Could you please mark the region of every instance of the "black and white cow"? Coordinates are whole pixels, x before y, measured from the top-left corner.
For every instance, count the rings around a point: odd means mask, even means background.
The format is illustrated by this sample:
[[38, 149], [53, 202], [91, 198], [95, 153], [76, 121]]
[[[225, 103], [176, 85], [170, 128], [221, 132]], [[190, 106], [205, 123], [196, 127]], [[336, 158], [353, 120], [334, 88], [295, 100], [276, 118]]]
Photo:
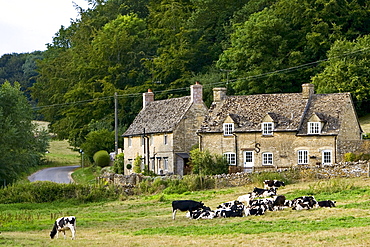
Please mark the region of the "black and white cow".
[[335, 207], [335, 205], [336, 201], [327, 200], [325, 201], [319, 201], [318, 204], [319, 207]]
[[194, 211], [193, 210], [191, 215], [190, 216], [190, 211], [187, 212], [186, 217], [193, 219], [212, 219], [216, 216], [215, 212], [210, 209], [210, 208], [205, 206], [201, 209], [198, 209]]
[[63, 232], [64, 236], [64, 239], [66, 239], [66, 236], [65, 231], [69, 229], [71, 232], [72, 236], [71, 240], [75, 239], [76, 229], [76, 217], [74, 216], [70, 216], [68, 217], [64, 217], [58, 218], [55, 222], [52, 230], [50, 233], [51, 240], [52, 239], [54, 239], [55, 235], [58, 239], [58, 234], [59, 232]]
[[256, 195], [256, 197], [270, 197], [276, 195], [276, 188], [264, 189], [255, 187], [253, 191]]
[[254, 199], [256, 197], [256, 193], [251, 192], [251, 193], [246, 194], [238, 197], [237, 200], [237, 201], [242, 202], [245, 206], [249, 206], [250, 205], [250, 201]]
[[205, 205], [201, 202], [199, 202], [191, 200], [175, 200], [177, 201], [173, 201], [172, 204], [173, 220], [175, 220], [175, 218], [177, 210], [184, 211], [189, 211], [190, 213], [190, 217], [192, 218], [193, 211], [200, 209], [202, 209], [204, 206]]
[[243, 217], [244, 208], [244, 204], [243, 203], [236, 200], [234, 201], [232, 201], [220, 204], [215, 211], [215, 217], [225, 217], [223, 218], [232, 217]]
[[266, 205], [257, 205], [255, 206], [245, 207], [245, 208], [244, 212], [245, 216], [253, 215], [257, 216], [264, 215], [267, 209], [268, 209]]
[[264, 183], [264, 189], [277, 188], [282, 187], [280, 186], [285, 186], [285, 183], [283, 181], [273, 180], [265, 180]]
[[251, 207], [260, 206], [265, 206], [266, 210], [273, 211], [273, 208], [274, 198], [265, 198], [263, 199], [256, 199], [251, 201], [250, 204]]
[[282, 210], [283, 209], [285, 205], [286, 197], [283, 195], [278, 195], [280, 196], [276, 196], [274, 199], [273, 205], [273, 209], [274, 211], [278, 210]]
[[292, 209], [294, 210], [311, 209], [318, 206], [317, 202], [314, 197], [315, 196], [301, 196], [303, 197], [299, 197], [292, 200]]

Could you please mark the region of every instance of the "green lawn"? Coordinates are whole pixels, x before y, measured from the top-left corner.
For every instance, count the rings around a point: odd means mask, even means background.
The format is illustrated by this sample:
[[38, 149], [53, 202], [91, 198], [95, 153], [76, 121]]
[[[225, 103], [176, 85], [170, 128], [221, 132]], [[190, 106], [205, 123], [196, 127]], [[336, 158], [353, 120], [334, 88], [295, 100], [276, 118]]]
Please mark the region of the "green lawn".
[[[312, 191], [318, 200], [332, 199], [337, 201], [337, 208], [323, 208], [299, 211], [288, 209], [275, 212], [268, 212], [262, 216], [251, 216], [240, 218], [218, 218], [210, 220], [190, 220], [185, 217], [185, 212], [178, 212], [176, 220], [172, 220], [171, 201], [178, 199], [190, 199], [202, 201], [213, 209], [223, 202], [234, 200], [239, 196], [252, 190], [252, 187], [238, 187], [219, 190], [211, 190], [186, 193], [179, 195], [170, 195], [134, 196], [115, 201], [75, 205], [71, 202], [63, 202], [32, 204], [27, 203], [6, 205], [0, 205], [0, 244], [7, 246], [97, 246], [105, 245], [110, 246], [233, 246], [242, 244], [248, 246], [271, 246], [271, 243], [281, 243], [277, 246], [301, 246], [305, 245], [314, 246], [328, 245], [333, 246], [365, 246], [370, 245], [370, 190], [368, 178], [338, 179], [334, 184], [341, 183], [354, 185], [349, 189], [328, 194], [330, 181], [325, 185], [319, 185], [325, 192], [311, 190], [318, 187], [316, 182], [308, 182], [288, 185], [278, 191], [283, 194], [290, 200], [299, 195], [306, 195], [307, 191]], [[77, 236], [75, 241], [59, 239], [51, 240], [47, 237], [55, 218], [74, 214], [77, 218]]]

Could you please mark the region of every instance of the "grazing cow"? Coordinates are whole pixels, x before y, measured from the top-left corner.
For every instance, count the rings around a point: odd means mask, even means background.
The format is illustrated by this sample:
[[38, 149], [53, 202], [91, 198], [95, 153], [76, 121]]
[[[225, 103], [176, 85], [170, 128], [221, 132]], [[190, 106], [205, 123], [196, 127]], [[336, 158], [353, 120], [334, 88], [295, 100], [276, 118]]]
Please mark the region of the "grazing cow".
[[314, 206], [317, 207], [317, 202], [314, 197], [315, 196], [301, 196], [303, 197], [294, 198], [296, 199], [292, 200], [292, 209], [295, 210], [310, 209], [314, 207]]
[[72, 235], [72, 240], [75, 239], [76, 227], [76, 217], [74, 216], [70, 216], [68, 217], [64, 217], [58, 218], [55, 222], [52, 231], [50, 232], [50, 236], [52, 240], [53, 238], [54, 240], [55, 234], [58, 239], [58, 233], [62, 231], [64, 235], [64, 239], [66, 239], [66, 236], [65, 231], [69, 229], [71, 231]]
[[325, 201], [319, 201], [318, 204], [319, 207], [335, 207], [335, 205], [336, 201], [327, 200]]
[[268, 189], [257, 188], [255, 187], [253, 191], [253, 193], [256, 193], [256, 196], [259, 197], [268, 197], [276, 195], [276, 188], [271, 188], [267, 190]]
[[173, 220], [175, 220], [175, 218], [177, 210], [184, 211], [189, 211], [190, 213], [191, 219], [192, 217], [192, 212], [199, 209], [203, 209], [204, 205], [202, 202], [199, 202], [191, 200], [175, 200], [177, 201], [173, 201], [172, 204]]
[[265, 180], [264, 183], [264, 187], [265, 189], [274, 188], [278, 188], [282, 186], [285, 186], [285, 183], [283, 181], [273, 180]]
[[258, 205], [256, 206], [246, 207], [244, 211], [245, 215], [246, 216], [253, 215], [257, 216], [264, 215], [267, 209], [267, 206], [265, 205]]
[[286, 197], [284, 195], [280, 195], [273, 198], [275, 199], [273, 203], [273, 209], [274, 211], [278, 210], [282, 210], [285, 205]]

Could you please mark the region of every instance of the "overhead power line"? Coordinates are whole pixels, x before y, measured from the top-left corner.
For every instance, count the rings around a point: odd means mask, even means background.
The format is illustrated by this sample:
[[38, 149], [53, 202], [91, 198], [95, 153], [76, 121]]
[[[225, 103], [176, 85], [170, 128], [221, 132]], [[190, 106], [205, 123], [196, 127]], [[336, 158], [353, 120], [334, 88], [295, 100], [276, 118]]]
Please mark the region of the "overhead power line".
[[[224, 85], [227, 83], [231, 83], [242, 80], [251, 80], [265, 77], [269, 75], [282, 73], [289, 72], [309, 67], [329, 60], [348, 56], [354, 54], [367, 51], [370, 49], [370, 47], [361, 49], [342, 54], [331, 58], [323, 59], [308, 63], [299, 65], [292, 67], [287, 68], [273, 71], [259, 74], [258, 75], [248, 76], [243, 78], [229, 79], [226, 81], [222, 81], [211, 83], [205, 84], [204, 87], [219, 86]], [[40, 109], [54, 107], [72, 105], [104, 100], [110, 100], [116, 96], [104, 96], [106, 97], [101, 97], [78, 101], [47, 105], [34, 107], [34, 109]], [[172, 93], [188, 91], [190, 87], [182, 87], [184, 88], [179, 88], [163, 90], [159, 91], [154, 91], [154, 93]], [[115, 95], [119, 98], [126, 97], [132, 97], [141, 96], [143, 93], [132, 93], [131, 94], [127, 94]]]

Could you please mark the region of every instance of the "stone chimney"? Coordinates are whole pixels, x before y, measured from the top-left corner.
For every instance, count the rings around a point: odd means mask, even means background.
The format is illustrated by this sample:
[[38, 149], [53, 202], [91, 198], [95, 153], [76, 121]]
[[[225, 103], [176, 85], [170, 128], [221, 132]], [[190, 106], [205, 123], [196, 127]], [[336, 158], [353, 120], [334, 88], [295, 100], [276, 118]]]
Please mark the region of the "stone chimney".
[[308, 84], [302, 84], [302, 98], [305, 99], [309, 99], [314, 93], [314, 85], [312, 84], [306, 83]]
[[213, 88], [213, 101], [215, 102], [219, 102], [223, 101], [226, 97], [226, 95], [227, 89], [225, 88]]
[[154, 94], [151, 89], [148, 89], [148, 92], [144, 93], [143, 94], [143, 109], [145, 108], [148, 103], [149, 105], [149, 103], [154, 101]]
[[197, 84], [190, 86], [191, 92], [191, 102], [195, 104], [199, 104], [203, 103], [203, 102], [202, 85], [198, 82], [195, 83]]

